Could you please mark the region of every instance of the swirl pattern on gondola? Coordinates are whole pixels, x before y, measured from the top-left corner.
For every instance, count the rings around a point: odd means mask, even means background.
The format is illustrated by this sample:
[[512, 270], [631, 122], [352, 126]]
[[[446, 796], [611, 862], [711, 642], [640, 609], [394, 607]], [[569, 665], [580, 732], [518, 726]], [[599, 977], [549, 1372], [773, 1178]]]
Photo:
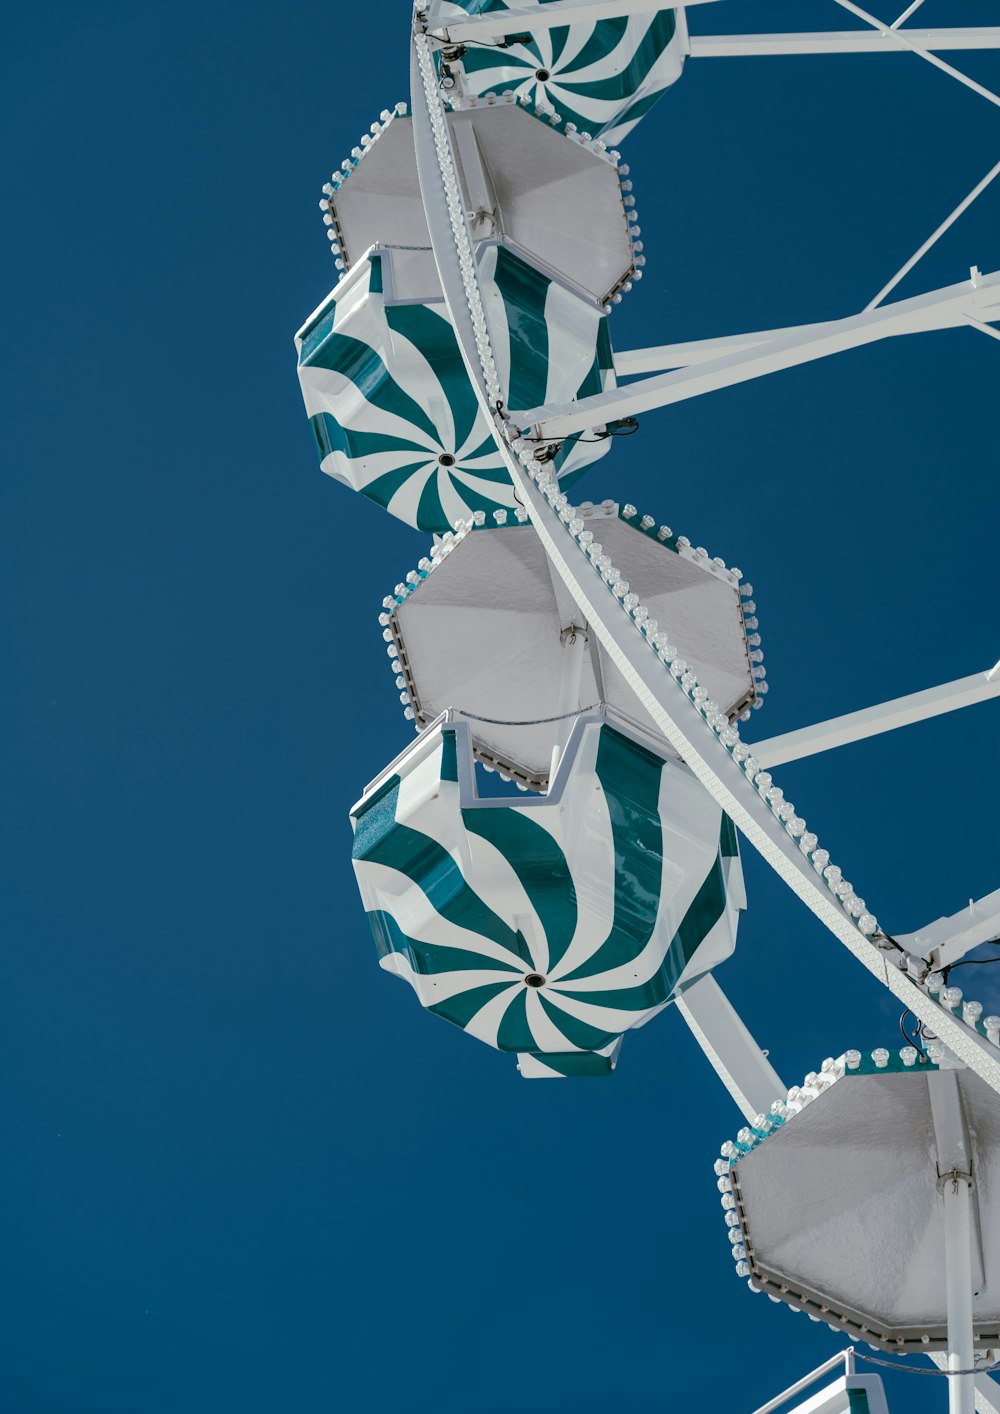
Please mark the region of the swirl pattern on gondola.
[[[502, 48], [469, 45], [461, 59], [462, 85], [465, 92], [479, 97], [489, 92], [513, 91], [534, 103], [551, 105], [567, 120], [614, 146], [619, 144], [681, 74], [685, 55], [683, 33], [674, 11], [665, 9], [650, 15], [636, 15], [550, 28], [538, 28], [529, 43]], [[432, 8], [432, 23], [443, 24], [460, 16], [495, 13], [512, 7], [502, 0], [440, 0]], [[543, 6], [547, 0], [527, 0]], [[517, 0], [517, 8], [522, 10], [524, 0]]]
[[738, 905], [731, 900], [731, 869], [739, 867], [734, 836], [728, 823], [681, 763], [664, 760], [618, 730], [597, 721], [584, 724], [559, 797], [461, 805], [455, 728], [443, 727], [434, 750], [382, 784], [354, 810], [354, 862], [383, 968], [407, 980], [425, 1007], [497, 1049], [516, 1053], [526, 1076], [600, 1074], [612, 1069], [622, 1033], [642, 1023], [733, 949]]
[[[383, 259], [392, 257], [373, 248], [297, 335], [300, 382], [323, 470], [422, 531], [443, 532], [476, 511], [516, 508], [512, 484], [470, 382], [444, 304], [393, 303], [385, 298]], [[482, 258], [482, 285], [500, 370], [512, 405], [529, 406], [587, 396], [613, 386], [612, 354], [605, 315], [502, 245], [487, 247]], [[551, 464], [564, 485], [572, 484], [589, 464], [607, 452], [610, 441], [579, 438], [564, 443]]]

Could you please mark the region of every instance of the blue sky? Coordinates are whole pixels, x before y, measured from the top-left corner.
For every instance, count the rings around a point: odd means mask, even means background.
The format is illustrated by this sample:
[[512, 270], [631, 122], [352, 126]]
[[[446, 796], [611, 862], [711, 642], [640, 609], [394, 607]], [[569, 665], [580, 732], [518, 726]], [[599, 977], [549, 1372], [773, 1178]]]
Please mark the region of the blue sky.
[[[747, 1411], [841, 1346], [837, 1336], [752, 1295], [734, 1278], [710, 1165], [740, 1119], [673, 1014], [629, 1038], [610, 1083], [524, 1084], [511, 1063], [422, 1012], [406, 988], [380, 973], [351, 875], [348, 810], [363, 786], [408, 740], [375, 621], [382, 596], [425, 551], [425, 539], [319, 474], [296, 383], [291, 334], [333, 283], [318, 187], [382, 108], [407, 95], [407, 6], [98, 4], [40, 4], [7, 17], [2, 93], [6, 147], [4, 452], [6, 943], [3, 952], [3, 1406], [14, 1414], [355, 1409], [530, 1414], [704, 1407], [703, 1378]], [[653, 415], [580, 483], [580, 495], [630, 500], [742, 568], [754, 582], [772, 692], [754, 727], [764, 736], [983, 668], [995, 661], [998, 346], [970, 329], [884, 344]], [[619, 348], [836, 316], [861, 307], [997, 158], [1000, 113], [915, 58], [895, 57], [696, 63], [627, 144], [648, 261], [646, 278], [613, 318]], [[776, 777], [890, 929], [908, 930], [996, 887], [997, 708], [991, 705], [781, 770]], [[721, 980], [790, 1084], [831, 1053], [897, 1041], [897, 1007], [748, 853], [750, 909]], [[900, 288], [903, 296], [998, 267], [999, 182]], [[693, 11], [693, 30], [848, 25], [838, 7], [726, 3]], [[889, 1396], [913, 1414], [944, 1405], [938, 1382], [890, 1377]], [[926, 24], [990, 23], [992, 6], [926, 0]], [[982, 81], [1000, 88], [1000, 55], [960, 59]], [[1000, 990], [980, 968], [970, 989], [996, 1008]]]

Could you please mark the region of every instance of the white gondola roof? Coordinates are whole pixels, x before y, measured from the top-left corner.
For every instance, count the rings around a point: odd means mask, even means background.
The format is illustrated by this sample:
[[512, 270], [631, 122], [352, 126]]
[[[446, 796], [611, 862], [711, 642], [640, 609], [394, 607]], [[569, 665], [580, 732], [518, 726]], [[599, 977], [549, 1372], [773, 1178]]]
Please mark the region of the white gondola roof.
[[756, 1288], [849, 1334], [892, 1351], [941, 1347], [946, 1341], [945, 1235], [941, 1186], [958, 1161], [947, 1149], [948, 1127], [965, 1133], [961, 1163], [973, 1176], [973, 1318], [977, 1343], [994, 1346], [1000, 1337], [1000, 1223], [995, 1205], [1000, 1175], [1000, 1112], [994, 1092], [976, 1075], [965, 1069], [939, 1071], [934, 1063], [921, 1064], [915, 1047], [893, 1056], [887, 1049], [848, 1053], [791, 1093], [784, 1120], [765, 1137], [747, 1129], [731, 1149], [731, 1167], [719, 1187], [729, 1184], [744, 1270]]
[[[561, 636], [575, 625], [584, 631], [577, 608], [559, 579], [552, 574], [543, 547], [529, 525], [509, 524], [469, 534], [393, 609], [389, 628], [418, 728], [449, 707], [471, 720], [478, 758], [533, 788], [545, 788], [552, 750], [567, 724], [545, 720], [560, 712]], [[738, 583], [732, 574], [672, 534], [663, 538], [640, 523], [632, 507], [626, 520], [613, 502], [580, 513], [653, 615], [661, 620], [706, 689], [731, 718], [739, 715], [756, 700], [760, 685], [751, 661]], [[592, 635], [588, 640], [576, 711], [606, 702], [656, 736], [655, 726]]]
[[[509, 97], [449, 112], [447, 120], [455, 148], [462, 193], [475, 240], [500, 240], [602, 307], [636, 272], [617, 163], [608, 153], [574, 140]], [[377, 139], [362, 148], [344, 180], [330, 194], [329, 207], [344, 264], [348, 268], [373, 244], [395, 248], [405, 259], [396, 260], [397, 298], [426, 301], [441, 297], [417, 176], [411, 119], [396, 112], [380, 127]]]

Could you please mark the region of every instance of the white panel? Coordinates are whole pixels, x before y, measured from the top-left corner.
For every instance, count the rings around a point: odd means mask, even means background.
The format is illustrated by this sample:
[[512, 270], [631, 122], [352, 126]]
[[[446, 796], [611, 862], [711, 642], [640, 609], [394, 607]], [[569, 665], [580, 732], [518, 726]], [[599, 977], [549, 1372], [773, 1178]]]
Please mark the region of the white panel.
[[[554, 591], [545, 553], [529, 526], [478, 531], [466, 537], [397, 610], [396, 617], [417, 705], [425, 723], [446, 709], [514, 722], [537, 721], [560, 712], [561, 631], [581, 617], [561, 585]], [[724, 711], [731, 713], [750, 697], [752, 681], [736, 587], [614, 517], [594, 516], [593, 532]], [[561, 724], [552, 722], [531, 726], [505, 726], [473, 720], [471, 726], [478, 747], [520, 767], [529, 777], [545, 779]], [[610, 660], [601, 654], [598, 664], [604, 700], [658, 738], [658, 730]], [[588, 640], [578, 705], [588, 708], [602, 699], [593, 657], [597, 642]]]
[[[925, 1331], [934, 1339], [943, 1339], [945, 1322], [944, 1209], [938, 1186], [938, 1158], [926, 1076], [906, 1072], [845, 1078], [738, 1164], [736, 1172], [755, 1263], [767, 1274], [858, 1318], [916, 1339]], [[956, 1071], [973, 1138], [973, 1168], [983, 1244], [985, 1280], [973, 1302], [976, 1325], [995, 1331], [1000, 1316], [1000, 1111], [990, 1090], [976, 1075]]]

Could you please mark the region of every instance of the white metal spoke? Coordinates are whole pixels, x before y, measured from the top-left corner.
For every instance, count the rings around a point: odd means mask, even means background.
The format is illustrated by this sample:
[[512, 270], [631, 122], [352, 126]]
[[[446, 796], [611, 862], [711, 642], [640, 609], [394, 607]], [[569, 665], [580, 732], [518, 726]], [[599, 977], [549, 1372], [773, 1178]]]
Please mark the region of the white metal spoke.
[[932, 234], [884, 286], [865, 308], [866, 312], [878, 307], [892, 290], [898, 285], [940, 238], [972, 204], [1000, 173], [1000, 163], [998, 161], [966, 197], [936, 229]]
[[[976, 1414], [1000, 1414], [1000, 1385], [987, 1374], [974, 1376]], [[940, 1370], [946, 1371], [948, 1367], [948, 1355], [943, 1352], [933, 1352], [928, 1356]], [[980, 1352], [980, 1358], [987, 1357], [985, 1363], [993, 1363], [988, 1357], [994, 1352]]]
[[767, 768], [820, 753], [1000, 696], [1000, 663], [993, 668], [938, 687], [914, 693], [753, 744], [754, 753]]
[[610, 420], [637, 415], [886, 338], [965, 325], [965, 315], [975, 309], [989, 317], [994, 308], [1000, 306], [1000, 272], [984, 276], [977, 273], [974, 279], [843, 319], [778, 331], [775, 337], [686, 368], [657, 375], [570, 403], [512, 411], [511, 415], [521, 428], [537, 427], [539, 437], [555, 440], [605, 424]]
[[895, 935], [897, 942], [908, 951], [926, 959], [938, 970], [956, 962], [977, 947], [1000, 937], [1000, 889], [977, 900], [970, 900], [968, 906], [954, 915], [940, 918], [912, 933]]
[[547, 556], [608, 656], [670, 745], [738, 829], [827, 929], [885, 986], [998, 1094], [1000, 1090], [1000, 1052], [981, 1034], [934, 999], [928, 990], [868, 938], [715, 732], [667, 671], [622, 603], [615, 598], [547, 499], [539, 480], [545, 468], [527, 473], [510, 444], [515, 430], [490, 398], [480, 365], [488, 365], [488, 349], [478, 348], [466, 305], [475, 306], [479, 294], [474, 267], [463, 265], [465, 227], [451, 216], [448, 192], [457, 186], [453, 156], [426, 36], [414, 35], [411, 99], [417, 168], [430, 238], [441, 277], [442, 289], [477, 399], [492, 427], [497, 448]]
[[692, 58], [770, 57], [845, 54], [881, 54], [912, 51], [915, 47], [928, 53], [944, 51], [962, 51], [1000, 48], [1000, 27], [972, 27], [898, 31], [893, 27], [880, 32], [863, 30], [711, 35], [690, 35], [690, 54]]
[[[616, 377], [628, 377], [693, 366], [767, 343], [780, 336], [795, 332], [792, 327], [733, 336], [725, 336], [690, 342], [633, 350], [614, 350], [614, 362]], [[813, 326], [800, 326], [803, 331]]]
[[948, 1352], [946, 1369], [957, 1372], [949, 1377], [949, 1414], [975, 1414], [975, 1392], [972, 1374], [974, 1363], [973, 1289], [980, 1290], [984, 1281], [982, 1250], [974, 1208], [974, 1181], [972, 1147], [955, 1070], [944, 1070], [927, 1077], [935, 1144], [938, 1186], [943, 1198]]
[[891, 40], [901, 40], [907, 48], [963, 85], [983, 97], [996, 106], [1000, 106], [1000, 97], [946, 62], [938, 58], [930, 51], [922, 47], [903, 30], [893, 30], [849, 0], [835, 0], [835, 3], [848, 10]]
[[[553, 0], [553, 3], [531, 8], [513, 6], [506, 10], [450, 20], [429, 33], [453, 43], [472, 42], [504, 37], [522, 31], [537, 32], [544, 29], [640, 14], [651, 14], [663, 9], [662, 0]], [[717, 3], [717, 0], [685, 0], [685, 9], [694, 4]]]
[[[777, 1396], [755, 1410], [753, 1414], [771, 1414], [785, 1405], [794, 1397], [819, 1381], [822, 1377], [843, 1363], [844, 1369], [842, 1379], [844, 1392], [847, 1389], [846, 1381], [855, 1377], [855, 1355], [853, 1346], [848, 1346], [845, 1350], [835, 1355], [805, 1376], [788, 1387]], [[834, 1386], [818, 1392], [818, 1397], [823, 1399], [822, 1409], [830, 1409], [826, 1397]], [[805, 1405], [797, 1405], [797, 1410], [812, 1408], [816, 1405], [817, 1395], [812, 1395]], [[843, 1404], [839, 1404], [838, 1408], [844, 1408]]]
[[924, 2], [924, 0], [912, 0], [912, 2], [892, 24], [891, 29], [896, 30], [908, 20]]
[[969, 314], [965, 314], [965, 319], [971, 326], [995, 339], [1000, 340], [1000, 331], [993, 327], [989, 324], [982, 321]]
[[[634, 377], [695, 366], [763, 346], [777, 339], [792, 336], [808, 337], [819, 326], [808, 324], [630, 350], [614, 350], [615, 375], [620, 378]], [[934, 236], [932, 241], [967, 208], [975, 198], [1000, 172], [999, 162]], [[862, 312], [867, 313], [881, 304], [885, 296], [913, 266], [930, 245], [929, 241]], [[962, 318], [970, 323], [972, 318], [967, 312]], [[991, 335], [997, 332], [989, 328]]]
[[752, 1122], [759, 1113], [769, 1114], [772, 1101], [784, 1098], [788, 1088], [779, 1077], [713, 976], [709, 974], [685, 989], [674, 1004], [717, 1075], [745, 1117]]

